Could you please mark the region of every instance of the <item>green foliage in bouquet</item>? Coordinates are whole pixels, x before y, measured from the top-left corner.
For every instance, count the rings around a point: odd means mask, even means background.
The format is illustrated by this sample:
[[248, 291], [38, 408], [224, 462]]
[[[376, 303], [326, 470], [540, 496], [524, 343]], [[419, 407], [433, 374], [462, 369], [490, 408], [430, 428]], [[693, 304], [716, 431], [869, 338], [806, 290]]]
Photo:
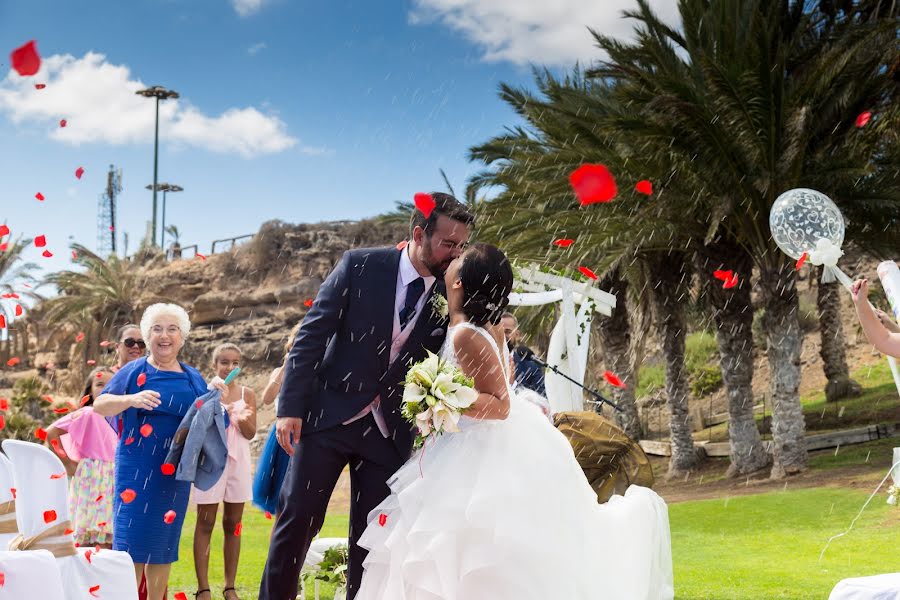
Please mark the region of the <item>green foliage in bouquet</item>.
[[324, 552], [322, 561], [317, 565], [317, 569], [304, 572], [303, 576], [306, 583], [316, 580], [338, 586], [341, 589], [345, 589], [347, 584], [347, 576], [346, 572], [348, 567], [349, 550], [347, 545], [339, 544], [328, 549]]
[[[474, 391], [474, 379], [465, 375], [460, 369], [428, 351], [427, 358], [414, 365], [408, 370], [405, 382], [401, 413], [405, 420], [419, 427], [419, 432], [414, 442], [414, 448], [419, 448], [433, 429], [435, 433], [440, 433], [444, 430], [440, 425], [435, 426], [434, 422], [446, 422], [448, 431], [455, 431], [455, 423], [449, 416], [450, 411], [460, 414], [467, 410], [478, 396]], [[448, 416], [446, 420], [433, 417], [433, 412]]]

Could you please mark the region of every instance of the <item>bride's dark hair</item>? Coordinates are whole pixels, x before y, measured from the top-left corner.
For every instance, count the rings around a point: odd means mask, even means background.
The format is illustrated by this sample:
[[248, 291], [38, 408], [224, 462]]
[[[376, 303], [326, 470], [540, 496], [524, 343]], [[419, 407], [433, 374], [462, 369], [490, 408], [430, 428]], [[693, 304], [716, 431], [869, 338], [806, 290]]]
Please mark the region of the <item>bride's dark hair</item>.
[[482, 243], [471, 244], [463, 255], [458, 275], [462, 283], [464, 293], [463, 312], [474, 325], [483, 326], [488, 323], [498, 324], [505, 309], [509, 302], [509, 295], [513, 286], [513, 271], [505, 254], [497, 247]]

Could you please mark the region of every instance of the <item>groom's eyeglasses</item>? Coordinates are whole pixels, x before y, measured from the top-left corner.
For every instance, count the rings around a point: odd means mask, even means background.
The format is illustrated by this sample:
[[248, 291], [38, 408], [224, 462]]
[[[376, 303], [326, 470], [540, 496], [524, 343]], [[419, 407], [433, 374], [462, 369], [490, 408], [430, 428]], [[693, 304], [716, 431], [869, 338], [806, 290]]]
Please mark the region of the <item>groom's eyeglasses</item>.
[[139, 349], [146, 349], [146, 345], [144, 341], [140, 339], [126, 338], [122, 342], [127, 348], [131, 348], [137, 345]]
[[460, 251], [464, 251], [468, 248], [469, 244], [468, 242], [457, 243], [451, 240], [445, 239], [441, 239], [438, 244], [441, 247], [447, 250], [452, 250], [457, 249]]

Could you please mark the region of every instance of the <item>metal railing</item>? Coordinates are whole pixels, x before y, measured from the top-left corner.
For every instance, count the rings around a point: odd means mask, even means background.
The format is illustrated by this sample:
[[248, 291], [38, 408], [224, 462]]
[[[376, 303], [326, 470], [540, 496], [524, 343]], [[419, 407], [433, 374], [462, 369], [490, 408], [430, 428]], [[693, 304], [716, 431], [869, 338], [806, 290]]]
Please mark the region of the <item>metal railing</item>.
[[217, 244], [227, 242], [231, 242], [230, 248], [234, 248], [236, 241], [239, 240], [254, 237], [255, 234], [247, 234], [244, 235], [228, 238], [219, 239], [212, 242], [210, 254], [215, 254]]

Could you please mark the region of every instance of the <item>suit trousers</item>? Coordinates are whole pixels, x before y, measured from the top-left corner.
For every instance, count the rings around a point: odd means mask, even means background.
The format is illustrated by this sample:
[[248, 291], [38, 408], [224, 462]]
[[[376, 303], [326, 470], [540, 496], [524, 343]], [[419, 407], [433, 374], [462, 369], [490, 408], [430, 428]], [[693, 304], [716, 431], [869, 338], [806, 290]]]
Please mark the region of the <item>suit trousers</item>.
[[296, 445], [279, 498], [279, 516], [274, 529], [259, 594], [259, 600], [295, 600], [298, 591], [299, 575], [311, 543], [322, 527], [329, 501], [339, 477], [345, 467], [350, 466], [351, 495], [349, 540], [348, 599], [352, 600], [359, 588], [363, 572], [363, 561], [367, 553], [355, 544], [366, 528], [368, 514], [390, 494], [387, 481], [403, 464], [408, 457], [402, 457], [391, 439], [382, 437], [371, 413], [356, 421], [321, 431], [301, 434], [300, 440]]

